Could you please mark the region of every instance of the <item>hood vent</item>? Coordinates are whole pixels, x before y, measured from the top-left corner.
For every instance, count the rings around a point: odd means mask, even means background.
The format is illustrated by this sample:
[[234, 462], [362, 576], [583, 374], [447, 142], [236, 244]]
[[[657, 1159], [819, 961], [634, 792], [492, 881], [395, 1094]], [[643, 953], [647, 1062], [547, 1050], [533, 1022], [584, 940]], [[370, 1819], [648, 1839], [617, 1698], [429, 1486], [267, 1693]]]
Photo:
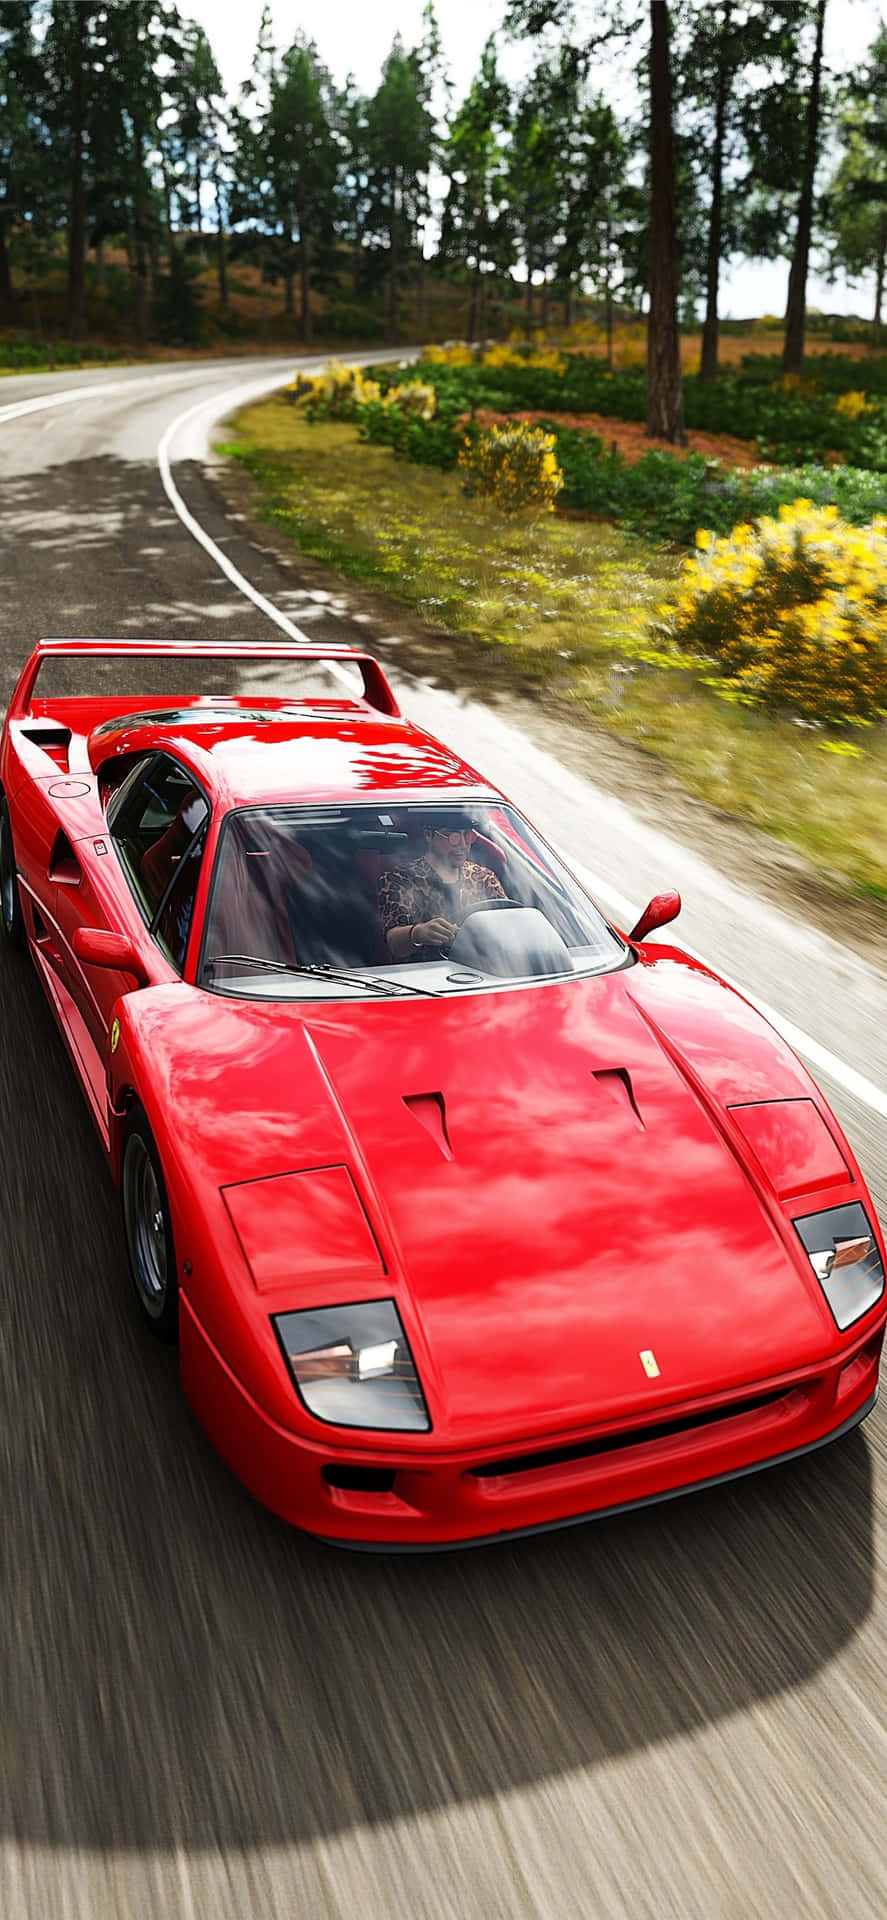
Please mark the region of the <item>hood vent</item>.
[[635, 1097], [630, 1074], [625, 1067], [593, 1070], [593, 1077], [598, 1085], [607, 1090], [624, 1112], [629, 1111], [637, 1127], [644, 1131], [644, 1124]]
[[452, 1160], [453, 1154], [447, 1129], [444, 1095], [440, 1091], [404, 1097], [404, 1104], [430, 1136], [445, 1159]]

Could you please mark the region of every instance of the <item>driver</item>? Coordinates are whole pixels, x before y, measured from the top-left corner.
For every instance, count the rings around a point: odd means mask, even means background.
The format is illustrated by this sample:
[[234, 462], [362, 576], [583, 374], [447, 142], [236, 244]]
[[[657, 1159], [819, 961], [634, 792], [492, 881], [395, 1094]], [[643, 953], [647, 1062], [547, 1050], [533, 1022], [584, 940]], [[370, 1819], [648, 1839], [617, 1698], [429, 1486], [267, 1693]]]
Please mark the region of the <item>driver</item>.
[[470, 818], [460, 811], [441, 811], [425, 830], [425, 853], [409, 865], [381, 873], [378, 886], [378, 909], [393, 960], [437, 960], [452, 941], [463, 919], [486, 900], [504, 900], [507, 896], [497, 876], [490, 869], [467, 859], [474, 831]]

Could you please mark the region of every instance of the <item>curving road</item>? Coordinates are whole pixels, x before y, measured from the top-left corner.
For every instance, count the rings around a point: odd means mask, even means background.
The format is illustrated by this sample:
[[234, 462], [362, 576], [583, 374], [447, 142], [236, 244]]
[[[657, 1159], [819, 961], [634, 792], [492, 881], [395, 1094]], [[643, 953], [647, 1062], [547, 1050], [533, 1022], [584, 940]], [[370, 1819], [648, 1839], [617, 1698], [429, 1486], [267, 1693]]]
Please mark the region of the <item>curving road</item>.
[[[882, 1806], [887, 1759], [887, 1436], [882, 1412], [845, 1443], [796, 1466], [632, 1517], [480, 1553], [403, 1561], [340, 1556], [288, 1531], [248, 1499], [211, 1451], [178, 1395], [174, 1359], [144, 1336], [128, 1296], [115, 1198], [36, 978], [4, 957], [0, 971], [0, 1169], [3, 1628], [0, 1650], [0, 1913], [4, 1920], [342, 1915], [589, 1916], [875, 1915], [887, 1912]], [[39, 633], [270, 638], [269, 615], [237, 583], [242, 578], [303, 636], [367, 640], [348, 602], [307, 587], [221, 510], [203, 465], [212, 424], [248, 386], [287, 379], [289, 361], [5, 380], [0, 388], [0, 689], [4, 702], [24, 653]], [[476, 704], [400, 675], [406, 708], [488, 769], [595, 878], [604, 905], [623, 918], [665, 882], [685, 891], [681, 936], [768, 1006], [816, 1065], [887, 1214], [887, 996], [876, 964], [727, 880]], [[227, 574], [182, 518], [178, 501], [227, 561]]]

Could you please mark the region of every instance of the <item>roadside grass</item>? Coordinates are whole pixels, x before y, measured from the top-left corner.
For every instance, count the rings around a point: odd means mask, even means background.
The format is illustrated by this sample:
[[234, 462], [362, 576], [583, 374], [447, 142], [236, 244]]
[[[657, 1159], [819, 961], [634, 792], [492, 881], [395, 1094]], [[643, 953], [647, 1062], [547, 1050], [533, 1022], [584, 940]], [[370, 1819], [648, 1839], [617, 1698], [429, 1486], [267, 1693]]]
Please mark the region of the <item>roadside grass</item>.
[[388, 448], [359, 442], [353, 425], [328, 421], [310, 425], [299, 408], [277, 395], [240, 411], [224, 452], [247, 470], [257, 485], [259, 511], [309, 557], [359, 582], [385, 590], [430, 623], [469, 637], [513, 665], [516, 678], [540, 682], [598, 724], [666, 762], [689, 793], [792, 844], [838, 886], [887, 901], [887, 728], [853, 728], [847, 737], [807, 728], [725, 700], [692, 668], [656, 651], [646, 623], [677, 572], [679, 556], [631, 537], [609, 524], [549, 514], [534, 524], [514, 523], [462, 496], [457, 476], [400, 462]]

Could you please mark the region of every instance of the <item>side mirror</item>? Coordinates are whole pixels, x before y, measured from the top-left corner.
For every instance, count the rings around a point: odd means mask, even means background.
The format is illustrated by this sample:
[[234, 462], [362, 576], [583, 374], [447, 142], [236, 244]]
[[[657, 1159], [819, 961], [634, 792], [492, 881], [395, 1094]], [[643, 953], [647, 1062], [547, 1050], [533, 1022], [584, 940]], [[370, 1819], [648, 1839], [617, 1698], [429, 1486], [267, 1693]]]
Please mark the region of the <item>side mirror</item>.
[[654, 896], [638, 920], [628, 937], [632, 941], [643, 941], [650, 932], [673, 921], [681, 911], [681, 896], [676, 890], [670, 890]]
[[75, 929], [73, 937], [73, 950], [78, 959], [89, 965], [129, 974], [134, 977], [139, 987], [149, 984], [149, 975], [142, 959], [133, 942], [124, 935], [100, 929], [80, 926]]

